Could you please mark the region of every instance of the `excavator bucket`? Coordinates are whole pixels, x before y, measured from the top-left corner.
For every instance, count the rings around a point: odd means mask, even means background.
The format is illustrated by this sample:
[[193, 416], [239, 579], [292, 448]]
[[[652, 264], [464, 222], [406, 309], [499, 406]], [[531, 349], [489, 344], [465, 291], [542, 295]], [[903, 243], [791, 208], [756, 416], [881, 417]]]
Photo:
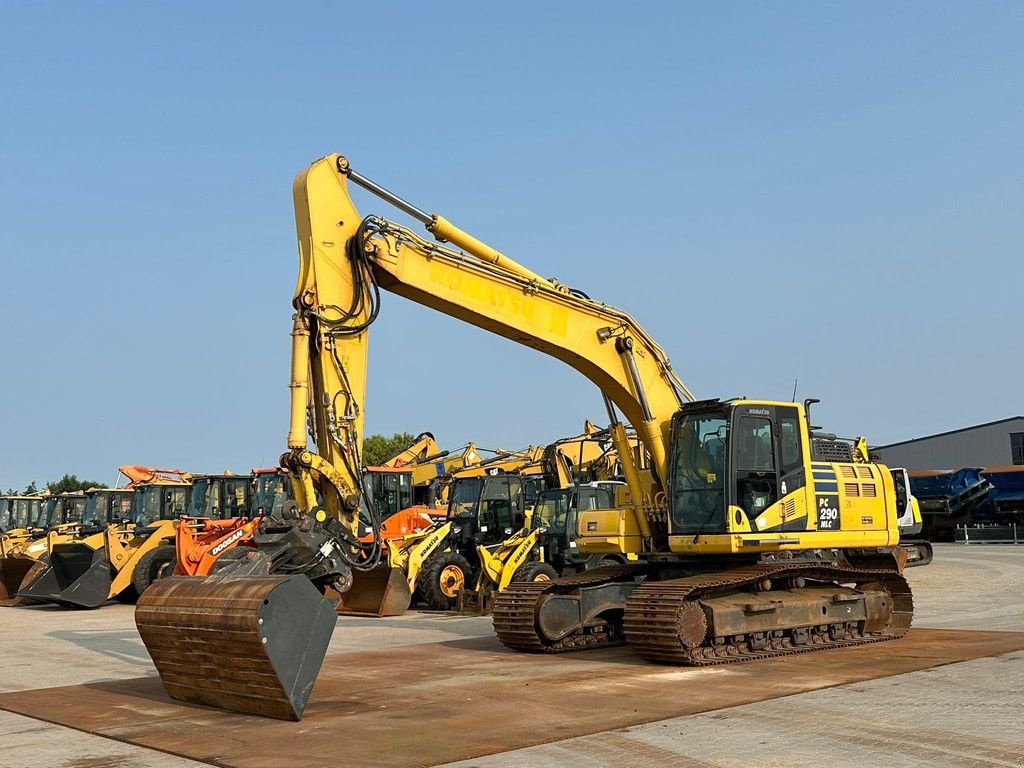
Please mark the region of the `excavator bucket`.
[[74, 608], [98, 608], [108, 601], [113, 576], [105, 547], [95, 548], [79, 543], [55, 545], [50, 553], [48, 566], [17, 592], [19, 596], [31, 602], [42, 602], [55, 603]]
[[349, 591], [339, 595], [335, 593], [329, 596], [340, 598], [337, 607], [337, 613], [342, 614], [369, 615], [381, 617], [402, 615], [411, 605], [411, 593], [404, 573], [401, 569], [384, 566], [365, 571], [353, 570], [353, 584]]
[[185, 702], [286, 720], [300, 719], [325, 655], [336, 620], [335, 608], [304, 576], [272, 576], [250, 577], [224, 575], [205, 577], [172, 577], [153, 582], [139, 599], [135, 613], [136, 626], [170, 697]]
[[19, 596], [19, 591], [39, 575], [46, 567], [46, 562], [25, 556], [15, 555], [0, 558], [0, 606], [9, 607], [23, 604], [31, 601]]

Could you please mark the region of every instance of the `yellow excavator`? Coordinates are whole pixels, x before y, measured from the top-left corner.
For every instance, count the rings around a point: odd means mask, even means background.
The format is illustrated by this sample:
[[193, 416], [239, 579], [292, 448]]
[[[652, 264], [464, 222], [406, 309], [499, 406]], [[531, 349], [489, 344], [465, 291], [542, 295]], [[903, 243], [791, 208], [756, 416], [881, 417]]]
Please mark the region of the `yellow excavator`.
[[[330, 154], [299, 173], [293, 186], [300, 261], [293, 303], [290, 430], [282, 463], [291, 473], [299, 515], [295, 520], [264, 529], [254, 538], [255, 554], [222, 575], [161, 580], [142, 595], [135, 620], [167, 691], [176, 699], [274, 717], [300, 719], [335, 624], [334, 608], [320, 593], [328, 586], [345, 593], [353, 571], [387, 566], [378, 540], [363, 545], [356, 537], [361, 501], [360, 479], [368, 332], [379, 311], [379, 291], [384, 289], [559, 359], [594, 383], [607, 405], [611, 435], [628, 491], [616, 508], [580, 511], [577, 543], [582, 554], [637, 555], [634, 562], [543, 582], [513, 583], [494, 600], [494, 629], [503, 644], [521, 652], [563, 652], [623, 643], [649, 661], [702, 665], [751, 660], [899, 638], [912, 619], [911, 592], [903, 576], [892, 475], [882, 465], [855, 460], [850, 444], [821, 437], [808, 419], [809, 404], [744, 398], [695, 400], [675, 374], [664, 351], [628, 314], [517, 263], [436, 214], [428, 214], [355, 171], [344, 156]], [[436, 243], [382, 217], [361, 217], [348, 194], [348, 184], [357, 184], [425, 225]], [[649, 470], [640, 469], [632, 457], [625, 424], [629, 423], [650, 459]], [[308, 447], [307, 424], [317, 449]]]

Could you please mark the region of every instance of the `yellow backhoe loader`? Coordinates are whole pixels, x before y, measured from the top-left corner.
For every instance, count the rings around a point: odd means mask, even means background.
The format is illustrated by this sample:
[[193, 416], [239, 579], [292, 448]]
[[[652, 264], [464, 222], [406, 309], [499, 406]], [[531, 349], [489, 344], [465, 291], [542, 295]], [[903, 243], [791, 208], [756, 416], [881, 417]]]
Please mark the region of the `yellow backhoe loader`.
[[[699, 665], [752, 660], [899, 638], [913, 618], [910, 588], [903, 578], [895, 493], [887, 467], [855, 459], [850, 444], [821, 437], [807, 419], [810, 404], [741, 398], [696, 400], [676, 376], [663, 350], [628, 314], [517, 263], [436, 214], [428, 214], [357, 172], [341, 155], [329, 155], [298, 174], [293, 187], [301, 266], [293, 302], [290, 430], [283, 462], [293, 477], [299, 518], [254, 537], [256, 556], [221, 576], [162, 579], [143, 595], [136, 610], [137, 627], [172, 698], [280, 718], [300, 718], [335, 624], [334, 609], [316, 587], [348, 591], [352, 571], [387, 566], [380, 542], [359, 543], [360, 471], [369, 329], [379, 312], [379, 290], [387, 290], [561, 360], [595, 384], [607, 407], [610, 431], [628, 491], [629, 504], [579, 513], [577, 544], [582, 554], [638, 556], [634, 562], [543, 582], [513, 582], [495, 598], [494, 625], [500, 642], [517, 651], [553, 653], [624, 643], [650, 661]], [[384, 218], [361, 218], [347, 192], [350, 182], [359, 185], [424, 224], [436, 243]], [[631, 456], [625, 424], [631, 424], [651, 461], [643, 470]]]

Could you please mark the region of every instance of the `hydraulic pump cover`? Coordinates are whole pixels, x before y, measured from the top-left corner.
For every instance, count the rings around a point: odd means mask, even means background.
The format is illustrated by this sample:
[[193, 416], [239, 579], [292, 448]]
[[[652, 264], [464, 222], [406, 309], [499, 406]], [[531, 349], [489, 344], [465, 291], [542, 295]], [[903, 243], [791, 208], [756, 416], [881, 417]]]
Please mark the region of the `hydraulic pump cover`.
[[135, 613], [136, 625], [169, 696], [180, 701], [280, 719], [300, 720], [320, 668], [337, 619], [334, 607], [304, 576], [273, 576], [247, 577], [246, 576], [176, 577], [158, 580], [139, 599]]

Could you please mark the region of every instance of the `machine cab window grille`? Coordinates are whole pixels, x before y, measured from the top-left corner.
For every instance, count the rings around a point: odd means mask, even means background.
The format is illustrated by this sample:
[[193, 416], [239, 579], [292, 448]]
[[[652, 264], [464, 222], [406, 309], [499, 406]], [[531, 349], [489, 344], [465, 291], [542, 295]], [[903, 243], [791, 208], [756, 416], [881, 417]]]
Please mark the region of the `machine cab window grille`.
[[1024, 432], [1010, 434], [1012, 460], [1013, 465], [1024, 465]]

